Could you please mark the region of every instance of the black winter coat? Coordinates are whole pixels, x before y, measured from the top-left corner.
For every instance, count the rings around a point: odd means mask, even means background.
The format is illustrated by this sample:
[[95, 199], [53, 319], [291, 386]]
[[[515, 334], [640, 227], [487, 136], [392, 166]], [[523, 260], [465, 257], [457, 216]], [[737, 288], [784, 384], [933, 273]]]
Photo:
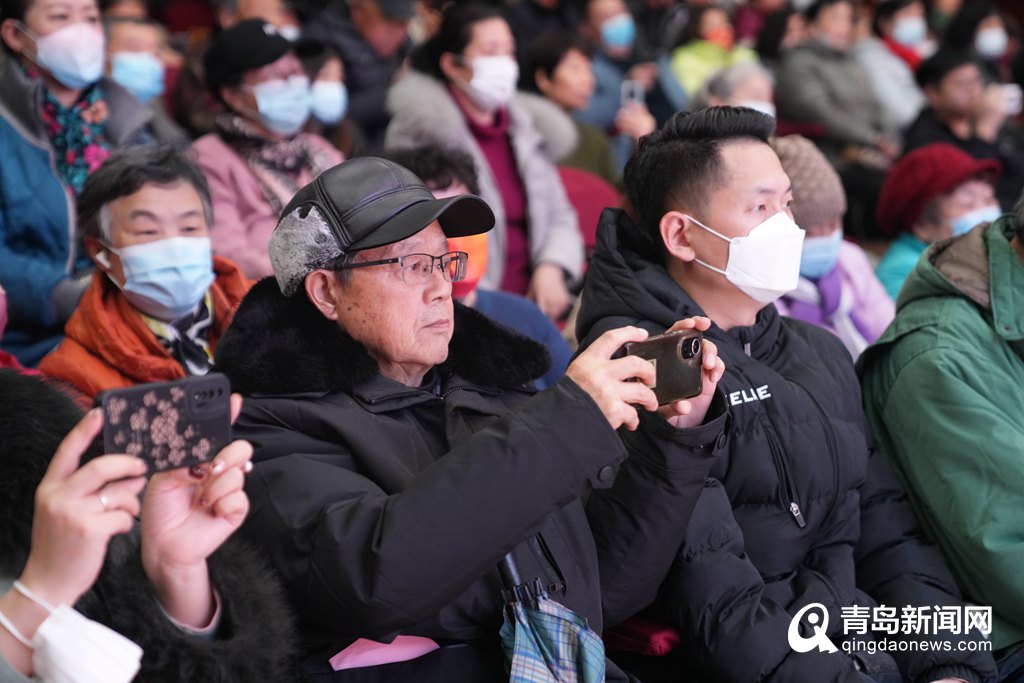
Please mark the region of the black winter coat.
[[[142, 567], [136, 536], [129, 534], [113, 537], [98, 581], [74, 606], [86, 616], [117, 631], [140, 645], [144, 652], [137, 682], [251, 683], [255, 681], [275, 682], [285, 680], [289, 660], [294, 652], [294, 624], [278, 582], [263, 557], [243, 542], [231, 539], [209, 558], [211, 580], [222, 600], [221, 622], [213, 638], [196, 637], [177, 628], [162, 612]], [[82, 412], [72, 400], [53, 387], [41, 386], [41, 380], [9, 370], [0, 371], [0, 497], [0, 577], [11, 579], [21, 574], [29, 551], [35, 492], [60, 441], [82, 416]]]
[[[548, 585], [565, 584], [553, 597], [587, 619], [594, 630], [630, 615], [651, 601], [681, 541], [682, 531], [700, 492], [726, 418], [722, 400], [706, 427], [647, 435], [642, 455], [626, 459], [627, 450], [641, 450], [635, 439], [620, 440], [591, 398], [567, 377], [536, 395], [527, 382], [547, 370], [547, 354], [542, 346], [492, 322], [471, 309], [457, 306], [449, 359], [432, 371], [432, 387], [412, 388], [382, 376], [365, 348], [320, 314], [303, 295], [284, 299], [272, 278], [257, 284], [237, 311], [232, 327], [218, 345], [217, 365], [248, 398], [235, 430], [254, 444], [256, 466], [247, 483], [253, 509], [242, 533], [268, 548], [299, 612], [307, 652], [323, 659], [359, 637], [386, 640], [398, 633], [429, 637], [448, 647], [408, 664], [339, 674], [335, 680], [507, 681], [497, 636], [502, 619], [501, 580], [495, 566], [512, 550], [524, 579], [538, 576]], [[609, 663], [608, 681], [627, 679]], [[582, 498], [593, 490], [589, 503], [592, 533]], [[451, 650], [467, 655], [460, 664]]]
[[[822, 603], [829, 611], [829, 634], [837, 645], [842, 637], [841, 608], [854, 605], [939, 606], [962, 604], [959, 591], [939, 551], [925, 541], [902, 490], [883, 457], [872, 455], [854, 367], [838, 339], [822, 329], [781, 316], [771, 304], [760, 311], [754, 325], [725, 331], [713, 325], [705, 336], [715, 342], [727, 369], [720, 385], [728, 398], [731, 419], [727, 451], [717, 459], [686, 533], [685, 544], [663, 586], [656, 612], [682, 630], [686, 657], [713, 681], [868, 681], [857, 669], [893, 665], [889, 655], [850, 657], [822, 652], [794, 653], [787, 642], [787, 629], [797, 610], [810, 603]], [[681, 318], [704, 313], [651, 255], [625, 212], [608, 209], [601, 217], [597, 247], [584, 290], [577, 330], [583, 348], [604, 330], [629, 324], [659, 333]], [[911, 681], [931, 681], [954, 675], [974, 682], [994, 675], [992, 657], [985, 653], [915, 652], [895, 655], [904, 678]], [[891, 639], [930, 640], [928, 636], [896, 636]], [[973, 636], [950, 636], [955, 640], [978, 640]]]

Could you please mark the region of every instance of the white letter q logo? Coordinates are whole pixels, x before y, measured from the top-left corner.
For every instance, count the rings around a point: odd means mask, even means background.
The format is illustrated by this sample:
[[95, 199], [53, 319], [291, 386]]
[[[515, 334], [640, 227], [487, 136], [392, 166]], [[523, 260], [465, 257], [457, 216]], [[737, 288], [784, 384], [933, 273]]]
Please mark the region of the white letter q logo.
[[[788, 641], [792, 649], [799, 653], [809, 652], [816, 647], [822, 652], [838, 652], [837, 648], [826, 634], [829, 618], [826, 608], [821, 603], [811, 603], [800, 610], [791, 621], [788, 631]], [[810, 614], [807, 619], [814, 632], [814, 636], [807, 638], [800, 635], [799, 626], [805, 613], [812, 609], [817, 611]], [[817, 625], [820, 619], [821, 625]]]

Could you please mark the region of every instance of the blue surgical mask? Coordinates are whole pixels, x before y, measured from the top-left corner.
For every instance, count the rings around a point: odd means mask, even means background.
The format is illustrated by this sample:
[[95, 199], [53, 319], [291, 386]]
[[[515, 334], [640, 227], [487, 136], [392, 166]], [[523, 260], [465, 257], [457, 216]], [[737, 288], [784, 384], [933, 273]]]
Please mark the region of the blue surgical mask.
[[[115, 249], [111, 247], [106, 248], [120, 257], [125, 279], [124, 285], [118, 285], [129, 302], [145, 314], [164, 321], [171, 321], [182, 317], [195, 309], [214, 281], [211, 242], [208, 237], [177, 237]], [[106, 255], [97, 259], [103, 264]]]
[[304, 76], [293, 76], [285, 80], [276, 80], [263, 82], [251, 87], [256, 100], [260, 119], [266, 128], [280, 135], [290, 137], [299, 131], [309, 118], [311, 107], [311, 98], [309, 80]]
[[150, 53], [121, 51], [113, 54], [111, 58], [111, 74], [114, 80], [129, 91], [142, 103], [146, 103], [159, 96], [164, 92], [164, 67], [161, 61]]
[[609, 19], [604, 22], [601, 26], [601, 39], [605, 46], [612, 48], [627, 48], [632, 46], [635, 40], [636, 32], [636, 28], [635, 23], [631, 15], [627, 13], [623, 13]]
[[927, 37], [927, 23], [923, 17], [914, 16], [912, 17], [904, 17], [896, 21], [893, 27], [892, 34], [892, 38], [895, 42], [907, 47], [915, 47], [924, 42]]
[[831, 234], [823, 236], [805, 237], [803, 242], [800, 269], [800, 275], [807, 279], [816, 280], [830, 273], [836, 266], [843, 240], [843, 233], [842, 229], [836, 229]]
[[328, 124], [335, 124], [342, 120], [347, 112], [348, 100], [348, 92], [344, 83], [337, 81], [315, 81], [311, 89], [311, 111], [313, 116], [323, 123]]
[[993, 222], [999, 218], [1002, 214], [1001, 208], [997, 205], [992, 205], [973, 210], [956, 218], [951, 221], [952, 230], [954, 236], [958, 236], [970, 231], [975, 226], [982, 223]]

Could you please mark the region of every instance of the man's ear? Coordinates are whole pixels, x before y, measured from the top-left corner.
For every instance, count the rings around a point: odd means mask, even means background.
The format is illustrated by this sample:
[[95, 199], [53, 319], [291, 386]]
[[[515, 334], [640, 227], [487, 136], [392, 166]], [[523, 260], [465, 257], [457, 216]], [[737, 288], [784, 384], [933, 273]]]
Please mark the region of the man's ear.
[[539, 91], [544, 95], [547, 96], [551, 87], [551, 80], [547, 75], [542, 68], [538, 67], [534, 72], [534, 79]]
[[689, 236], [692, 230], [699, 227], [684, 213], [677, 211], [668, 211], [661, 219], [659, 223], [659, 230], [662, 241], [669, 255], [681, 261], [688, 262], [696, 259], [696, 254], [690, 242]]
[[309, 301], [329, 320], [338, 321], [338, 302], [339, 298], [338, 285], [335, 273], [331, 271], [320, 269], [307, 274], [304, 280], [304, 288]]

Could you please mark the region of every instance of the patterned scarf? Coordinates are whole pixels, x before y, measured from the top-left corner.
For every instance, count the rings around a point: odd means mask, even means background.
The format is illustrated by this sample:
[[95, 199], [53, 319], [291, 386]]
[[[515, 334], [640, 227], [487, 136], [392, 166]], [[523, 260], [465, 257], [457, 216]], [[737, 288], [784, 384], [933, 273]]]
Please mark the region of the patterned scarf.
[[57, 169], [61, 177], [76, 196], [81, 192], [87, 177], [111, 155], [111, 145], [105, 134], [105, 126], [109, 113], [99, 85], [95, 84], [86, 89], [80, 99], [69, 107], [64, 107], [45, 87], [42, 108], [42, 120], [55, 151]]
[[209, 341], [210, 330], [213, 318], [212, 313], [213, 308], [211, 295], [208, 291], [194, 312], [170, 323], [161, 321], [141, 313], [143, 321], [173, 358], [181, 364], [188, 376], [206, 375], [212, 367], [212, 354]]
[[333, 165], [332, 159], [328, 158], [317, 148], [311, 147], [301, 133], [289, 139], [269, 140], [261, 135], [253, 124], [241, 116], [230, 113], [216, 117], [216, 129], [222, 140], [247, 162], [260, 183], [264, 196], [278, 214], [301, 187], [299, 177], [303, 170], [308, 170], [314, 177]]

